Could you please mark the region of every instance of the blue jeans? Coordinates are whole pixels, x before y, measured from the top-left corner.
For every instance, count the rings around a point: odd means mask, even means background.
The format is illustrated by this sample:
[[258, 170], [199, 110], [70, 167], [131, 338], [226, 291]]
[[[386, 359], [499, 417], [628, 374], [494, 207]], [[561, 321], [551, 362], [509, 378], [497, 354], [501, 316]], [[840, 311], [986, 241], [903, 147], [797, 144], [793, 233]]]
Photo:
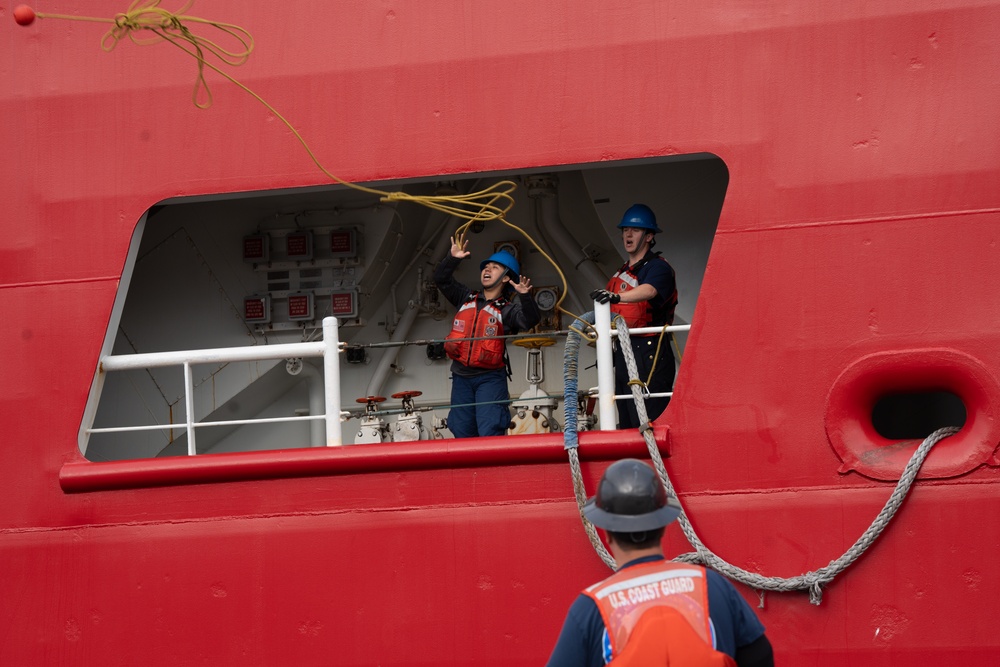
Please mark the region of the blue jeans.
[[511, 420], [509, 402], [509, 394], [505, 369], [500, 369], [473, 376], [463, 376], [452, 373], [451, 409], [448, 418], [448, 427], [456, 438], [501, 435], [505, 433]]

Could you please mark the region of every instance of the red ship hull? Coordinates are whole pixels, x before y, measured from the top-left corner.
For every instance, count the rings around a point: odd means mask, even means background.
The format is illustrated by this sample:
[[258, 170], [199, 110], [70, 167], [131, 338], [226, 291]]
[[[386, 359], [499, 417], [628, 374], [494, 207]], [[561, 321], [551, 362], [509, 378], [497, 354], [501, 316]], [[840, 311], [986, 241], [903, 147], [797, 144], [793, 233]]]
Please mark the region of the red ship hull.
[[[674, 399], [655, 426], [683, 504], [709, 548], [738, 566], [772, 576], [792, 576], [822, 566], [843, 553], [879, 513], [911, 449], [881, 441], [867, 423], [865, 392], [947, 389], [964, 400], [963, 431], [936, 446], [903, 508], [877, 543], [812, 605], [805, 593], [769, 593], [760, 612], [780, 665], [937, 665], [945, 658], [990, 665], [999, 653], [996, 553], [1000, 543], [1000, 303], [994, 285], [1000, 262], [1000, 137], [994, 111], [1000, 106], [1000, 3], [892, 3], [821, 6], [794, 2], [668, 3], [490, 2], [266, 4], [204, 0], [191, 13], [246, 27], [256, 38], [254, 56], [233, 75], [280, 109], [335, 175], [359, 183], [698, 153], [718, 155], [729, 171], [729, 184]], [[205, 111], [190, 104], [195, 63], [169, 46], [99, 48], [103, 27], [46, 18], [22, 28], [7, 18], [3, 30], [0, 302], [5, 319], [2, 363], [0, 558], [8, 571], [0, 586], [0, 664], [510, 665], [543, 663], [575, 593], [607, 574], [580, 526], [560, 435], [213, 455], [196, 458], [95, 463], [80, 455], [78, 434], [137, 219], [165, 199], [315, 186], [328, 183], [283, 124], [240, 89], [209, 72], [214, 104]], [[590, 490], [609, 461], [646, 451], [638, 432], [581, 433], [584, 478]], [[103, 0], [34, 9], [110, 17], [126, 8]], [[690, 550], [680, 533], [669, 529], [668, 554]]]

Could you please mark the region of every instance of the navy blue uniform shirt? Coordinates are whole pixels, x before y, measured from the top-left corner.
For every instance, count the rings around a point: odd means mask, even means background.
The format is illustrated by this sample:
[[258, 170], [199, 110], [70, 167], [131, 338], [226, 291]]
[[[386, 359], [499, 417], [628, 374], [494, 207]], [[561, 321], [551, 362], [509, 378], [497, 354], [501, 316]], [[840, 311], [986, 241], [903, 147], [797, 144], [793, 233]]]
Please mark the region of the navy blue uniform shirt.
[[[547, 663], [548, 667], [601, 667], [610, 661], [610, 648], [604, 623], [596, 604], [591, 598], [581, 593], [571, 606], [568, 613], [556, 645]], [[765, 629], [747, 603], [728, 580], [712, 570], [706, 568], [710, 620], [715, 649], [735, 657], [737, 647], [748, 645], [764, 635]], [[649, 556], [626, 563], [623, 567], [664, 560], [663, 556]]]

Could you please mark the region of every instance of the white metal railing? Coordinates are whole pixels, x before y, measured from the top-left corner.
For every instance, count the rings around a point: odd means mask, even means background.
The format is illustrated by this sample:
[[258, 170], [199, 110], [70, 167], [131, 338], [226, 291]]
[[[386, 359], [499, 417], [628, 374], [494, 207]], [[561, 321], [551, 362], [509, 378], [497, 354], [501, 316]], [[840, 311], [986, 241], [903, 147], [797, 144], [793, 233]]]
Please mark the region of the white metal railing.
[[[317, 342], [119, 355], [108, 355], [100, 363], [100, 372], [143, 369], [181, 365], [184, 373], [185, 405], [188, 455], [196, 455], [196, 429], [200, 427], [325, 420], [327, 446], [342, 446], [342, 419], [350, 414], [341, 411], [340, 371], [339, 354], [342, 350], [339, 338], [337, 318], [328, 317], [323, 320], [323, 340]], [[192, 364], [301, 358], [324, 357], [324, 392], [325, 414], [319, 415], [194, 422]], [[598, 332], [610, 332], [610, 335], [598, 335], [596, 346], [598, 381], [597, 393], [600, 430], [616, 430], [615, 399], [631, 398], [631, 394], [616, 396], [614, 392], [614, 376], [611, 339], [618, 334], [611, 327], [610, 304], [595, 303], [595, 327]], [[86, 434], [175, 429], [178, 423], [139, 426], [87, 428]], [[643, 335], [663, 332], [663, 327], [630, 328], [630, 334]], [[666, 327], [667, 332], [690, 331], [690, 325], [674, 325]], [[670, 396], [673, 392], [649, 393], [650, 397]]]
[[[615, 395], [615, 389], [612, 350], [612, 337], [617, 337], [617, 331], [611, 328], [611, 316], [610, 303], [601, 303], [594, 301], [595, 328], [598, 332], [596, 346], [598, 377], [598, 421], [600, 430], [616, 430], [615, 403], [616, 398], [631, 399], [632, 395]], [[669, 332], [690, 331], [690, 325], [670, 325], [665, 328], [661, 326], [653, 327], [629, 328], [629, 335], [657, 334], [663, 331]], [[673, 391], [649, 394], [649, 397], [664, 397], [672, 395]], [[603, 332], [610, 332], [610, 336], [601, 335]]]
[[[189, 455], [196, 455], [195, 428], [213, 426], [296, 421], [326, 420], [326, 446], [342, 445], [340, 376], [338, 325], [336, 317], [328, 317], [323, 319], [323, 340], [317, 342], [238, 347], [107, 356], [101, 360], [100, 368], [102, 372], [182, 365], [184, 372], [186, 423]], [[194, 422], [192, 364], [302, 358], [307, 357], [324, 357], [325, 414], [304, 416], [204, 422]], [[88, 434], [177, 428], [178, 424], [174, 424], [86, 429]]]

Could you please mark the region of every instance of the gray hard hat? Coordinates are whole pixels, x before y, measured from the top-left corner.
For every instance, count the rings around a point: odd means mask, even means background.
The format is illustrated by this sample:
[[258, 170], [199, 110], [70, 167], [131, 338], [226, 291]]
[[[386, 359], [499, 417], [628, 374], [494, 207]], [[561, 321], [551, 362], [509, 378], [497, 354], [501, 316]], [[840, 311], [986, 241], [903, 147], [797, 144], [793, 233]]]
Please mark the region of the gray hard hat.
[[682, 508], [676, 498], [668, 496], [656, 473], [651, 466], [637, 459], [623, 459], [609, 466], [600, 480], [596, 494], [585, 503], [582, 514], [595, 526], [617, 533], [630, 533], [654, 530], [666, 526], [679, 516]]

